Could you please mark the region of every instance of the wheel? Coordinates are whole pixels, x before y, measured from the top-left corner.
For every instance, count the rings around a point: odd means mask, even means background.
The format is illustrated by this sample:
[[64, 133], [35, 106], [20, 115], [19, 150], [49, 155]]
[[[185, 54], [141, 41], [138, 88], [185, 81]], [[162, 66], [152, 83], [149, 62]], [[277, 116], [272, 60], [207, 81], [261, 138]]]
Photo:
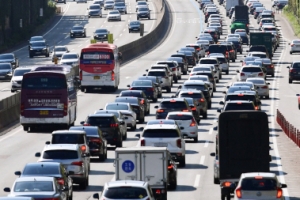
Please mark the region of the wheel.
[[206, 111], [203, 115], [203, 118], [206, 119], [207, 119], [207, 113]]
[[293, 80], [289, 79], [289, 83], [292, 83], [292, 81]]
[[171, 190], [175, 190], [177, 186], [177, 179], [175, 176], [175, 181], [171, 182], [170, 183], [169, 189]]
[[101, 161], [105, 161], [107, 152], [103, 153], [105, 154], [99, 155], [99, 160]]
[[208, 108], [211, 109], [212, 102], [210, 101], [208, 105]]
[[139, 20], [139, 17], [137, 17], [137, 20]]
[[28, 126], [23, 126], [23, 130], [26, 131], [28, 131], [29, 126], [28, 128]]
[[229, 70], [227, 70], [226, 73], [227, 76], [229, 74]]
[[269, 95], [268, 95], [264, 98], [269, 99]]
[[290, 51], [290, 55], [291, 54], [294, 52]]
[[83, 37], [86, 37], [86, 34], [84, 34]]
[[136, 131], [136, 123], [135, 126], [131, 127], [130, 129], [134, 131], [135, 129]]
[[70, 35], [70, 38], [72, 38], [74, 37]]
[[162, 97], [162, 93], [160, 93], [159, 95], [158, 93], [158, 98], [161, 98]]
[[181, 80], [181, 75], [177, 78], [180, 80]]
[[235, 59], [233, 59], [232, 62], [235, 62]]
[[185, 167], [186, 163], [185, 158], [185, 156], [183, 156], [180, 161], [179, 163], [179, 167]]
[[48, 54], [47, 52], [46, 57], [49, 57], [49, 53]]
[[150, 106], [148, 110], [146, 113], [148, 116], [150, 113]]
[[150, 20], [150, 17], [148, 17], [148, 20]]
[[216, 83], [219, 83], [219, 79], [217, 79]]
[[16, 90], [11, 90], [12, 93], [16, 92], [14, 91]]
[[274, 74], [272, 74], [271, 77], [274, 77]]
[[127, 11], [125, 11], [125, 14], [127, 14]]
[[80, 87], [81, 92], [84, 92], [85, 90], [85, 88], [84, 87]]
[[144, 117], [140, 119], [139, 122], [140, 123], [144, 123], [145, 119]]
[[116, 147], [122, 147], [123, 146], [122, 139], [116, 144]]
[[197, 143], [198, 141], [198, 137], [195, 137], [193, 140], [194, 143]]
[[129, 32], [130, 33], [131, 33], [130, 29]]
[[298, 108], [300, 111], [300, 104], [298, 104]]
[[219, 179], [214, 177], [214, 184], [220, 184]]
[[216, 92], [216, 88], [213, 88], [213, 92]]
[[242, 54], [242, 51], [240, 51], [240, 54]]
[[169, 94], [171, 91], [171, 87], [170, 87], [166, 89]]
[[125, 133], [125, 134], [122, 139], [122, 140], [126, 140], [127, 138], [127, 129]]

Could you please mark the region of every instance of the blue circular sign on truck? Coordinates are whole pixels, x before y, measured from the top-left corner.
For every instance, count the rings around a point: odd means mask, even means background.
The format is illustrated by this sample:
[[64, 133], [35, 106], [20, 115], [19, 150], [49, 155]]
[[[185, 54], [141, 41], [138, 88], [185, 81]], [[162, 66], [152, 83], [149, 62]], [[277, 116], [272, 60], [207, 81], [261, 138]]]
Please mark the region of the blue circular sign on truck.
[[125, 160], [122, 164], [122, 168], [124, 172], [129, 173], [130, 173], [134, 170], [134, 166], [135, 167], [133, 162], [129, 160]]

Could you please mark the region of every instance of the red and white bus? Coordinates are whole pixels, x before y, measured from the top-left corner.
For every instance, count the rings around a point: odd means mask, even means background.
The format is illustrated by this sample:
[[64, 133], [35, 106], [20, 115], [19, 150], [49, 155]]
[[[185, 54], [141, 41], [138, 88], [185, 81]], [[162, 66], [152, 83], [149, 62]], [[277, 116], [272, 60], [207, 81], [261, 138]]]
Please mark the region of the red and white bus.
[[20, 121], [24, 131], [32, 130], [36, 127], [43, 127], [48, 126], [55, 129], [66, 128], [70, 126], [73, 126], [76, 119], [77, 105], [77, 95], [74, 78], [75, 78], [74, 72], [69, 65], [55, 65], [49, 66], [41, 66], [34, 69], [30, 72], [24, 74], [22, 82], [21, 96]]
[[119, 54], [117, 46], [113, 44], [103, 43], [94, 43], [96, 44], [91, 44], [87, 47], [81, 50], [80, 59], [79, 74], [81, 82], [81, 92], [87, 92], [93, 89], [102, 89], [109, 88], [110, 90], [117, 91], [120, 81], [120, 62], [121, 58], [119, 58]]

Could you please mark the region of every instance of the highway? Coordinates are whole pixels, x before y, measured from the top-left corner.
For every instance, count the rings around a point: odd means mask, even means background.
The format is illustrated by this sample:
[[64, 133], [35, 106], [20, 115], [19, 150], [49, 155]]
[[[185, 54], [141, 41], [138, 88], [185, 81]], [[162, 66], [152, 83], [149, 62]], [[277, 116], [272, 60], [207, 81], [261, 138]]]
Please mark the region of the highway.
[[[222, 99], [227, 85], [236, 80], [236, 71], [240, 66], [247, 49], [245, 45], [243, 55], [238, 54], [238, 58], [235, 63], [230, 62], [230, 73], [221, 79], [213, 98], [212, 108], [208, 112], [208, 119], [202, 119], [199, 126], [199, 143], [192, 143], [186, 142], [186, 166], [178, 170], [177, 190], [168, 192], [168, 199], [180, 200], [185, 199], [198, 200], [202, 199], [211, 200], [220, 199], [220, 186], [213, 184], [213, 167], [214, 157], [209, 155], [215, 151], [215, 133], [212, 128], [216, 126], [218, 117], [217, 108], [222, 106], [218, 104]], [[119, 87], [119, 91], [113, 94], [85, 93], [79, 92], [77, 125], [86, 118], [88, 114], [103, 107], [108, 102], [112, 102], [118, 93], [139, 76], [145, 73], [145, 69], [158, 60], [164, 60], [185, 44], [194, 42], [196, 37], [205, 27], [202, 11], [198, 10], [198, 3], [192, 0], [173, 0], [168, 1], [171, 7], [173, 18], [173, 24], [169, 35], [163, 43], [153, 51], [127, 64], [121, 68], [121, 83]], [[283, 113], [290, 116], [291, 120], [297, 120], [297, 99], [295, 95], [297, 91], [297, 84], [288, 84], [286, 64], [277, 64], [275, 78], [268, 77], [267, 82], [270, 82], [270, 99], [262, 99], [262, 110], [269, 114], [270, 139], [271, 153], [273, 160], [270, 165], [271, 171], [276, 173], [280, 181], [288, 184], [288, 189], [283, 189], [286, 199], [300, 199], [299, 182], [299, 165], [296, 161], [292, 163], [292, 159], [297, 159], [299, 151], [287, 139], [275, 122], [276, 108], [280, 108]], [[2, 149], [0, 155], [2, 177], [0, 188], [11, 187], [15, 179], [14, 172], [22, 169], [26, 162], [36, 162], [34, 154], [41, 151], [46, 143], [51, 137], [50, 132], [24, 132], [20, 125], [0, 138], [0, 145]], [[102, 190], [104, 183], [114, 179], [114, 148], [109, 148], [108, 158], [104, 163], [92, 159], [89, 186], [84, 192], [77, 187], [74, 188], [74, 200], [91, 199], [91, 195]], [[274, 56], [274, 61], [289, 62], [297, 59], [298, 55], [289, 55], [289, 48], [286, 44], [294, 37], [283, 19], [276, 14], [277, 22], [281, 29], [282, 37], [281, 43]], [[124, 147], [136, 146], [137, 140], [134, 135], [141, 132], [137, 131], [129, 131], [127, 140], [122, 143]], [[186, 80], [188, 76], [183, 76], [183, 79], [173, 86], [172, 93], [163, 93], [164, 98], [172, 96], [176, 91], [178, 86]], [[230, 23], [222, 6], [220, 10], [224, 19], [224, 29], [228, 30]], [[156, 118], [154, 106], [159, 103], [151, 103], [150, 116], [146, 116], [146, 121]], [[76, 39], [77, 44], [71, 43], [75, 48], [84, 44], [84, 40]], [[266, 8], [271, 8], [271, 1], [261, 0]], [[251, 16], [251, 28], [257, 28], [256, 20]], [[224, 34], [220, 39], [224, 39], [227, 32], [223, 30]], [[2, 190], [0, 196], [7, 195]], [[138, 128], [144, 126], [144, 124], [138, 124]]]
[[[128, 33], [128, 22], [136, 20], [136, 0], [126, 0], [127, 8], [127, 14], [122, 14], [122, 21], [113, 21], [107, 22], [106, 18], [109, 11], [102, 9], [102, 18], [96, 17], [88, 18], [87, 13], [88, 13], [87, 8], [93, 2], [89, 0], [87, 4], [83, 3], [78, 3], [71, 1], [67, 1], [67, 4], [58, 4], [56, 5], [62, 8], [63, 14], [59, 21], [43, 35], [52, 51], [54, 45], [66, 45], [70, 52], [80, 53], [80, 50], [89, 44], [91, 39], [93, 39], [93, 34], [96, 29], [101, 28], [107, 28], [113, 35], [115, 44], [119, 46], [129, 43], [140, 38], [140, 33]], [[52, 54], [48, 59], [44, 56], [38, 56], [33, 58], [29, 58], [28, 48], [25, 46], [13, 52], [19, 60], [20, 66], [27, 66], [45, 64], [51, 64]], [[153, 2], [148, 0], [149, 7], [151, 11], [151, 20], [143, 19], [139, 20], [144, 24], [144, 29], [145, 35], [151, 32], [157, 25], [156, 15], [158, 11], [157, 10], [161, 8], [161, 0], [155, 0]], [[71, 28], [77, 24], [85, 25], [87, 36], [86, 38], [70, 38], [69, 35]], [[11, 91], [11, 83], [8, 81], [2, 81], [0, 84], [0, 99], [2, 99], [12, 95]]]

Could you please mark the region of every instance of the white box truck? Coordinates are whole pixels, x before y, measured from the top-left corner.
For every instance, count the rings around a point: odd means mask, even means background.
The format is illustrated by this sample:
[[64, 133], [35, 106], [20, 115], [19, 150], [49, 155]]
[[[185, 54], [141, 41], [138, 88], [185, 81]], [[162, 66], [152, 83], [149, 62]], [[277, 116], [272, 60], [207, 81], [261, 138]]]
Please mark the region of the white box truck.
[[226, 16], [229, 16], [229, 11], [231, 8], [232, 7], [238, 6], [239, 4], [239, 0], [226, 0], [225, 6], [226, 12]]
[[116, 180], [135, 180], [144, 181], [148, 182], [152, 190], [154, 195], [157, 200], [167, 200], [168, 173], [168, 159], [170, 155], [166, 147], [131, 147], [129, 148], [117, 148], [115, 151], [115, 163], [114, 161], [115, 168], [115, 172]]

